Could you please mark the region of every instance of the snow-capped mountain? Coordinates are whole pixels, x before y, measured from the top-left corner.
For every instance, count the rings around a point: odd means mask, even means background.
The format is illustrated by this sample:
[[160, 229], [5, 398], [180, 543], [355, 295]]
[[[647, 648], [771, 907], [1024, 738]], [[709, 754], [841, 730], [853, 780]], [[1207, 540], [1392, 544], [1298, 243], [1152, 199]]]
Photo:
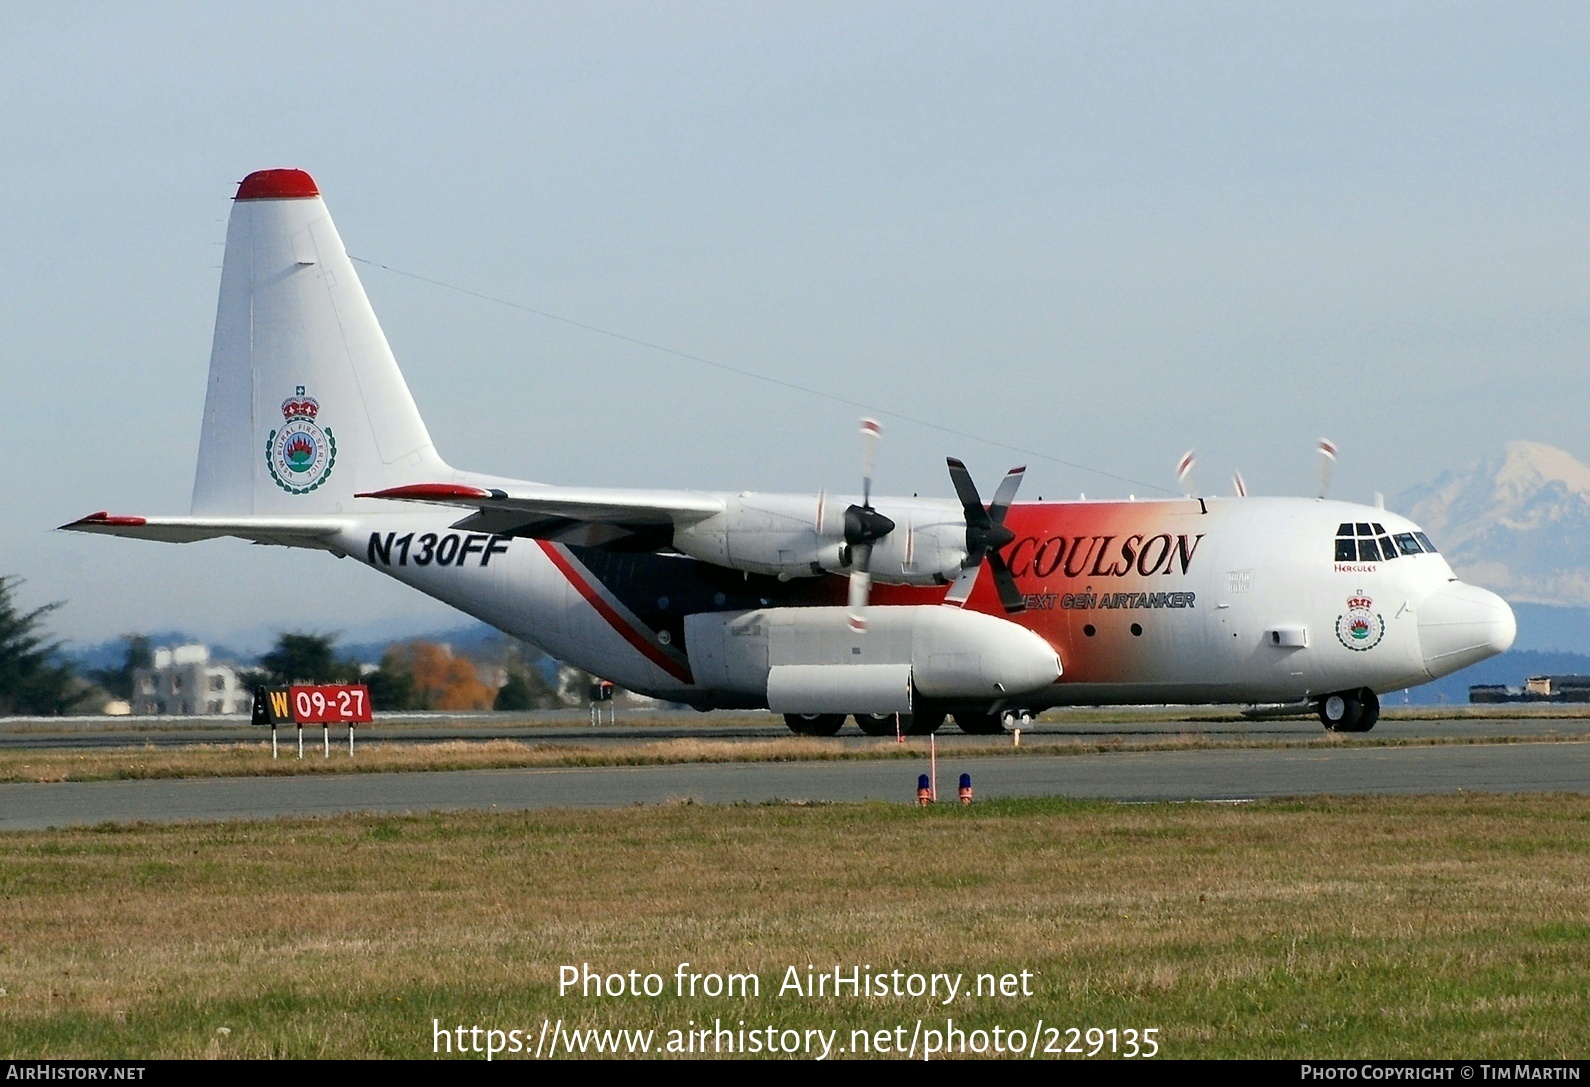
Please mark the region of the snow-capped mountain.
[[1444, 473], [1431, 484], [1417, 486], [1397, 497], [1392, 506], [1424, 527], [1461, 578], [1495, 590], [1511, 600], [1562, 605], [1590, 606], [1590, 469], [1565, 451], [1539, 443], [1516, 440], [1469, 468]]

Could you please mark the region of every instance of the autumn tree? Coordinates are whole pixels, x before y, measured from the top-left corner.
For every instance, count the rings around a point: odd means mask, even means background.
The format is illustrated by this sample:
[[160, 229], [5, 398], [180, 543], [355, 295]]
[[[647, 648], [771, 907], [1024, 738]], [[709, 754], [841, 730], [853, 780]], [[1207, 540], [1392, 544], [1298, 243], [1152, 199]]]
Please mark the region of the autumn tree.
[[465, 658], [454, 656], [448, 646], [427, 642], [411, 642], [390, 647], [382, 659], [381, 671], [407, 674], [411, 683], [410, 705], [416, 709], [458, 711], [488, 710], [493, 707], [497, 691], [481, 681], [472, 662]]

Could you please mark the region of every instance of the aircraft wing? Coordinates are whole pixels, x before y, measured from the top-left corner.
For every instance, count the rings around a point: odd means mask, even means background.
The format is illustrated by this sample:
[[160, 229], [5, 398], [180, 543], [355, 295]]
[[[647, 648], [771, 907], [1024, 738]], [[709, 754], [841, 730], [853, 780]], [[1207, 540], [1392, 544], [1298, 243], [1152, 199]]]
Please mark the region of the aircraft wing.
[[231, 536], [262, 544], [330, 550], [330, 538], [346, 525], [344, 519], [320, 517], [246, 517], [224, 518], [181, 516], [162, 517], [120, 516], [101, 511], [59, 527], [64, 530], [167, 542], [184, 543]]
[[455, 526], [503, 531], [495, 526], [572, 523], [630, 526], [656, 526], [692, 524], [725, 510], [721, 497], [695, 492], [528, 486], [508, 490], [449, 483], [407, 485], [359, 494], [355, 497], [446, 505], [476, 510], [476, 514]]

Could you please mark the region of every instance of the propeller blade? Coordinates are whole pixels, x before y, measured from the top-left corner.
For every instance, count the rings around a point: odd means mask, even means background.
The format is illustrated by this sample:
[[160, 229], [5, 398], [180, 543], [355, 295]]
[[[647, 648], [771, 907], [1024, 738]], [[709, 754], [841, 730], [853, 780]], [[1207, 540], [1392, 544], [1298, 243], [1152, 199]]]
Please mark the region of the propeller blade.
[[1189, 449], [1182, 456], [1178, 462], [1176, 470], [1176, 477], [1179, 485], [1185, 487], [1190, 476], [1196, 460], [1195, 449]]
[[964, 606], [975, 584], [979, 569], [979, 565], [971, 565], [963, 569], [952, 584], [946, 595], [944, 603], [959, 607]]
[[847, 605], [849, 614], [848, 621], [851, 628], [859, 633], [866, 629], [865, 611], [870, 593], [870, 563], [872, 547], [869, 543], [857, 545], [852, 549], [852, 559], [853, 565], [849, 580]]
[[986, 560], [993, 574], [995, 586], [1005, 611], [1010, 614], [1017, 614], [1026, 611], [1025, 597], [1016, 585], [1012, 574], [1008, 566], [997, 551], [989, 551]]
[[862, 418], [860, 427], [862, 447], [863, 505], [870, 507], [870, 495], [878, 446], [881, 436], [881, 427], [877, 420], [869, 418]]
[[964, 463], [956, 458], [950, 457], [947, 462], [952, 482], [962, 505], [968, 527], [987, 528], [991, 523], [989, 516], [983, 506], [978, 492]]
[[1239, 470], [1233, 474], [1233, 484], [1236, 497], [1247, 497], [1247, 487], [1244, 479]]
[[1317, 451], [1320, 456], [1320, 476], [1319, 495], [1321, 499], [1325, 498], [1328, 490], [1332, 468], [1337, 459], [1338, 449], [1334, 442], [1322, 436], [1317, 443]]
[[1010, 470], [996, 491], [989, 513], [992, 521], [996, 524], [1002, 524], [1023, 478], [1026, 469], [1024, 465]]

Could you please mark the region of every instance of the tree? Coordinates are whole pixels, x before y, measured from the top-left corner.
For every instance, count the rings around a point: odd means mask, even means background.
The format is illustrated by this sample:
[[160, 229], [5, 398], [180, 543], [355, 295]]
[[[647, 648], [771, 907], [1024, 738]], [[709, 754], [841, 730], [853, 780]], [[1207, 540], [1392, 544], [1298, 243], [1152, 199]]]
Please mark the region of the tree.
[[259, 658], [260, 669], [243, 673], [242, 680], [248, 686], [278, 686], [296, 683], [332, 683], [355, 682], [361, 677], [358, 663], [337, 659], [334, 648], [335, 636], [297, 632], [280, 634], [274, 649]]
[[83, 693], [69, 666], [58, 661], [59, 641], [50, 641], [41, 629], [44, 618], [59, 607], [60, 603], [47, 604], [24, 614], [18, 612], [12, 598], [13, 587], [21, 583], [14, 576], [0, 577], [0, 715], [61, 715], [70, 712], [81, 699]]
[[492, 709], [497, 691], [480, 681], [472, 662], [465, 658], [454, 656], [447, 646], [425, 642], [411, 642], [389, 648], [382, 660], [382, 671], [406, 674], [412, 683], [410, 706], [416, 709], [465, 711]]
[[521, 671], [508, 672], [506, 683], [498, 690], [492, 709], [499, 711], [526, 711], [559, 705], [556, 696], [538, 675]]
[[132, 698], [135, 672], [140, 669], [151, 669], [153, 665], [153, 651], [148, 637], [140, 634], [130, 634], [122, 636], [127, 648], [123, 666], [115, 669], [95, 669], [88, 676], [108, 693], [119, 699], [127, 700]]
[[364, 676], [363, 680], [369, 687], [371, 707], [377, 712], [392, 712], [416, 709], [413, 678], [388, 651], [383, 657], [377, 670]]

